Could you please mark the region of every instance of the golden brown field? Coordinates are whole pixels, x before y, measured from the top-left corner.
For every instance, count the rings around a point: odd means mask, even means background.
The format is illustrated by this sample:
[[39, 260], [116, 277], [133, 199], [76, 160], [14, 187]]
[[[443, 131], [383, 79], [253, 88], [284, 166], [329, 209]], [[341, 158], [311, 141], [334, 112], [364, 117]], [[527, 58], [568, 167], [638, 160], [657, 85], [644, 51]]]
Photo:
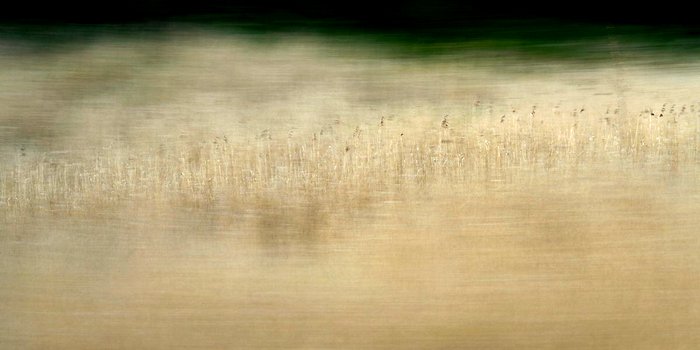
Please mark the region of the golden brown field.
[[696, 348], [700, 343], [700, 252], [700, 64], [602, 45], [612, 56], [603, 62], [530, 61], [516, 52], [467, 51], [424, 57], [404, 55], [373, 44], [303, 35], [229, 35], [177, 30], [157, 37], [104, 39], [36, 54], [14, 41], [0, 47], [0, 160], [0, 348], [351, 348]]

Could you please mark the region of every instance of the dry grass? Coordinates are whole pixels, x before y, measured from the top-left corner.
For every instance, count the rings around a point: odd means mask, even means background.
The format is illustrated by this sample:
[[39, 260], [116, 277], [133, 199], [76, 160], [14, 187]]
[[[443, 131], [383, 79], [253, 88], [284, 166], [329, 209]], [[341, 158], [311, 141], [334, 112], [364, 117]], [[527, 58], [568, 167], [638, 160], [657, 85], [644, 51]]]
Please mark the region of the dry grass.
[[331, 132], [322, 128], [310, 135], [276, 135], [267, 130], [247, 141], [233, 140], [224, 135], [203, 136], [199, 139], [172, 140], [136, 148], [117, 143], [102, 148], [62, 153], [22, 153], [0, 169], [0, 202], [4, 211], [43, 210], [73, 211], [113, 205], [126, 200], [201, 206], [239, 206], [253, 199], [272, 199], [305, 198], [326, 203], [349, 203], [372, 194], [416, 192], [434, 185], [469, 188], [493, 181], [525, 181], [544, 172], [561, 176], [574, 175], [582, 169], [629, 169], [677, 172], [682, 169], [696, 171], [700, 158], [696, 114], [678, 112], [661, 117], [645, 110], [634, 116], [622, 116], [614, 112], [594, 116], [584, 115], [584, 108], [571, 114], [550, 115], [540, 112], [534, 107], [526, 112], [513, 111], [498, 118], [476, 116], [465, 126], [448, 118], [435, 118], [433, 128], [406, 128], [381, 119], [375, 125]]
[[0, 124], [0, 336], [0, 348], [92, 349], [97, 348], [544, 348], [696, 348], [700, 306], [699, 210], [700, 168], [700, 70], [619, 62], [614, 67], [589, 65], [532, 65], [505, 67], [493, 56], [472, 55], [423, 59], [391, 57], [377, 48], [320, 42], [316, 37], [292, 36], [269, 41], [182, 33], [160, 40], [121, 38], [38, 55], [0, 55]]
[[257, 198], [268, 202], [294, 200], [318, 203], [360, 203], [379, 195], [417, 193], [435, 185], [456, 188], [480, 188], [495, 181], [521, 185], [544, 173], [562, 177], [584, 172], [631, 170], [642, 174], [652, 170], [697, 172], [700, 110], [695, 65], [656, 68], [642, 63], [655, 57], [641, 55], [639, 60], [605, 65], [519, 64], [516, 59], [501, 62], [491, 54], [466, 53], [422, 59], [397, 57], [371, 46], [302, 36], [249, 38], [175, 31], [155, 39], [96, 40], [93, 44], [36, 55], [13, 53], [0, 59], [6, 69], [0, 79], [0, 137], [0, 211], [5, 212], [47, 211], [76, 212], [128, 202], [172, 205], [238, 207]]

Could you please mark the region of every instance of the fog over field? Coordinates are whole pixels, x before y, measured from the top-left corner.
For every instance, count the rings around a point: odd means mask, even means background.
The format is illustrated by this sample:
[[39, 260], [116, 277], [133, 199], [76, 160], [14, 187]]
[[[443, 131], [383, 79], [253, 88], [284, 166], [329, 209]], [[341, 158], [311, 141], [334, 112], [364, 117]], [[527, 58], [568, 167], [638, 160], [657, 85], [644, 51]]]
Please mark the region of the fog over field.
[[42, 33], [42, 39], [3, 35], [0, 43], [0, 349], [345, 348], [640, 348], [696, 348], [700, 343], [700, 155], [700, 63], [693, 55], [660, 48], [657, 43], [615, 37], [549, 42], [458, 41], [401, 43], [349, 34], [327, 35], [305, 31], [264, 32], [211, 30], [183, 24], [148, 33], [108, 27], [91, 36]]

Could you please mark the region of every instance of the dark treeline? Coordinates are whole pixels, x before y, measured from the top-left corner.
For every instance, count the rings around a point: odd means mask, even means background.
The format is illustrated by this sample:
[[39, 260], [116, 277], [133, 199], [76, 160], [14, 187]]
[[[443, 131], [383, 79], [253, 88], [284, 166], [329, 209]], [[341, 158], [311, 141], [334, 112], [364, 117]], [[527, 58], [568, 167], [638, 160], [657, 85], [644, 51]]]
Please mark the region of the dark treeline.
[[40, 42], [82, 39], [100, 32], [104, 26], [120, 25], [120, 32], [140, 32], [158, 30], [161, 24], [184, 22], [223, 29], [266, 31], [304, 30], [331, 33], [352, 33], [400, 41], [430, 41], [484, 39], [536, 42], [553, 42], [564, 40], [608, 37], [614, 35], [654, 41], [658, 47], [671, 44], [676, 49], [700, 49], [700, 16], [687, 5], [678, 5], [671, 2], [627, 5], [593, 2], [576, 2], [537, 3], [522, 1], [514, 3], [495, 0], [478, 1], [413, 0], [405, 1], [373, 1], [367, 0], [345, 1], [294, 1], [272, 0], [243, 1], [199, 0], [184, 2], [161, 0], [119, 0], [91, 1], [84, 0], [46, 1], [27, 0], [13, 3], [5, 3], [0, 12], [0, 36], [40, 40]]

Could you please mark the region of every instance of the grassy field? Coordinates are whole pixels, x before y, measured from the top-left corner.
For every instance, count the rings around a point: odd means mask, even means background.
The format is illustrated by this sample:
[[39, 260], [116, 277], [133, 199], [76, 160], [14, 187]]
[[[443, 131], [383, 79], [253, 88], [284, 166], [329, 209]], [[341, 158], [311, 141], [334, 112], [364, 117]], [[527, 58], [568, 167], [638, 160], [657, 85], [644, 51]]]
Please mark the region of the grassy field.
[[13, 162], [8, 162], [0, 174], [3, 208], [10, 210], [55, 210], [68, 211], [115, 205], [131, 200], [173, 205], [218, 206], [239, 206], [256, 199], [269, 198], [311, 197], [317, 201], [347, 203], [376, 192], [399, 193], [405, 191], [419, 191], [431, 186], [472, 187], [486, 186], [491, 180], [513, 184], [527, 180], [528, 176], [573, 176], [600, 168], [632, 172], [660, 171], [671, 174], [683, 171], [696, 172], [699, 158], [696, 104], [667, 106], [668, 112], [641, 111], [632, 116], [620, 114], [618, 106], [606, 107], [607, 111], [584, 106], [573, 111], [539, 111], [536, 105], [518, 112], [517, 108], [490, 115], [467, 116], [468, 120], [438, 116], [424, 126], [410, 127], [396, 118], [378, 117], [374, 125], [357, 125], [352, 132], [348, 123], [338, 119], [319, 128], [318, 132], [280, 135], [266, 129], [248, 140], [213, 132], [171, 140], [158, 139], [136, 146], [118, 140], [101, 147], [67, 151], [29, 151], [20, 149]]
[[564, 60], [498, 47], [466, 46], [422, 56], [354, 39], [303, 34], [224, 34], [189, 29], [149, 35], [98, 36], [87, 43], [63, 43], [37, 53], [37, 47], [17, 38], [0, 42], [0, 291], [0, 348], [576, 348], [693, 348], [700, 342], [695, 330], [700, 324], [700, 220], [700, 65], [691, 59], [673, 60], [666, 53], [610, 40], [583, 46], [596, 50], [596, 60]]
[[401, 58], [370, 50], [355, 52], [338, 42], [327, 42], [311, 37], [232, 39], [200, 34], [159, 41], [151, 39], [99, 43], [33, 57], [6, 57], [4, 77], [3, 144], [0, 201], [4, 210], [44, 209], [72, 210], [133, 200], [179, 202], [188, 205], [236, 205], [261, 196], [283, 198], [304, 194], [331, 202], [375, 192], [400, 192], [438, 184], [467, 187], [541, 171], [569, 173], [602, 166], [612, 169], [694, 171], [698, 163], [698, 122], [700, 106], [693, 94], [697, 88], [683, 65], [654, 69], [637, 61], [594, 64], [583, 70], [581, 64], [534, 66], [527, 61], [500, 60], [466, 50], [460, 57]]

